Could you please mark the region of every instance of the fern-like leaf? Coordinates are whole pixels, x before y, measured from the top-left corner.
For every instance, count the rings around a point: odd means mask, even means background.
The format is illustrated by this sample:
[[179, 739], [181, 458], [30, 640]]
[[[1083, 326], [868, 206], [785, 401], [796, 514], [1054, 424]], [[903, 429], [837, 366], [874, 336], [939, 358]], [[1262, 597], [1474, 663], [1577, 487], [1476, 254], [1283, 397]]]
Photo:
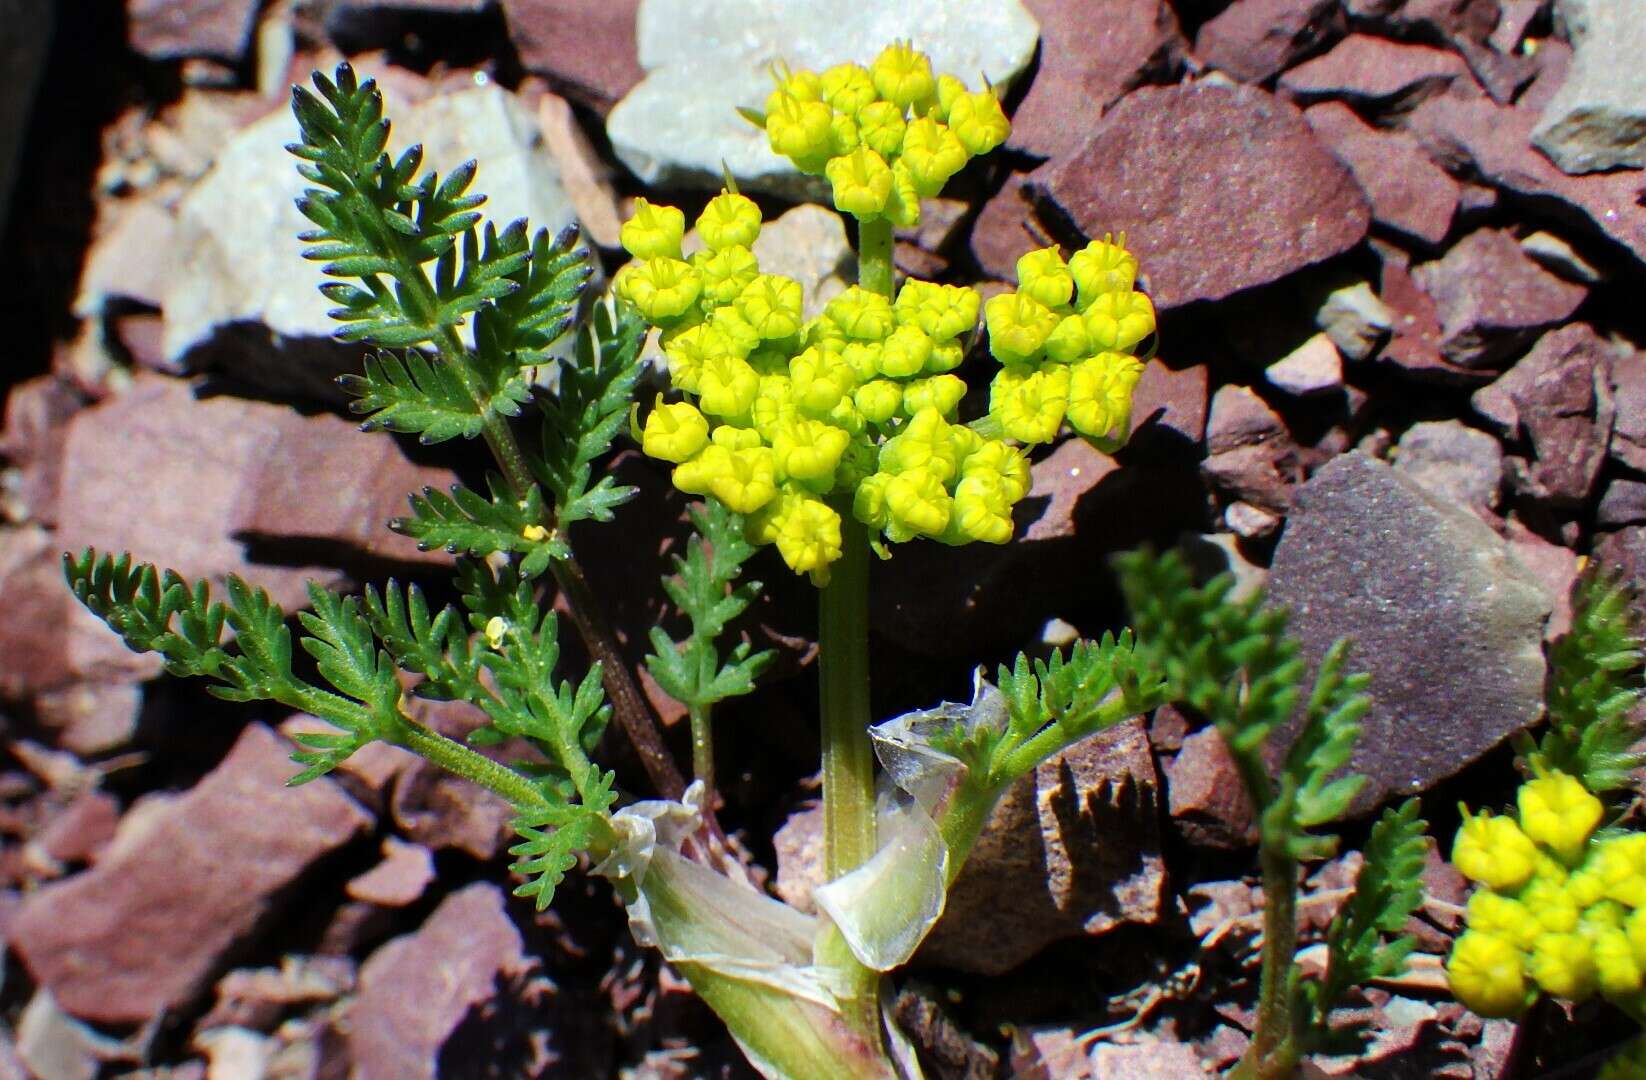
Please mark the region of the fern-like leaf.
[[391, 520], [390, 528], [417, 541], [420, 550], [442, 548], [449, 552], [481, 558], [503, 551], [521, 556], [520, 570], [528, 577], [535, 577], [546, 569], [552, 559], [564, 557], [567, 549], [558, 533], [551, 533], [538, 524], [545, 515], [541, 490], [533, 485], [522, 500], [514, 498], [495, 475], [488, 475], [489, 499], [461, 485], [453, 485], [449, 494], [429, 488], [409, 497], [412, 515]]
[[1623, 791], [1632, 787], [1632, 774], [1646, 764], [1646, 753], [1638, 748], [1646, 731], [1646, 717], [1642, 717], [1642, 638], [1634, 594], [1622, 581], [1599, 574], [1587, 575], [1578, 586], [1572, 628], [1551, 647], [1547, 699], [1549, 726], [1536, 746], [1535, 755], [1542, 767], [1578, 777], [1589, 790], [1599, 793]]
[[509, 849], [516, 858], [510, 869], [527, 880], [514, 890], [514, 895], [533, 899], [539, 912], [550, 906], [555, 891], [568, 871], [576, 865], [578, 853], [589, 848], [599, 834], [606, 829], [606, 815], [616, 799], [612, 789], [613, 775], [591, 767], [578, 786], [587, 793], [583, 803], [555, 802], [520, 814], [512, 823], [522, 841]]
[[1299, 831], [1340, 819], [1367, 780], [1363, 775], [1338, 775], [1352, 755], [1360, 730], [1359, 721], [1370, 708], [1371, 698], [1364, 692], [1371, 678], [1363, 673], [1345, 674], [1343, 669], [1349, 647], [1347, 640], [1339, 640], [1324, 655], [1310, 699], [1306, 707], [1304, 723], [1288, 755], [1283, 769], [1294, 790], [1294, 820]]

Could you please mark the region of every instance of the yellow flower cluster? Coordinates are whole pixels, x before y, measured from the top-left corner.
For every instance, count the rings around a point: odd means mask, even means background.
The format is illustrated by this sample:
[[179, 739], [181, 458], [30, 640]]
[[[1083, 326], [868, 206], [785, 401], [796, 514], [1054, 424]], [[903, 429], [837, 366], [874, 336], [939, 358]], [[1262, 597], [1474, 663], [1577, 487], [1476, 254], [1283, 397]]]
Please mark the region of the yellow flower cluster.
[[653, 405], [639, 435], [646, 454], [675, 464], [673, 483], [688, 494], [711, 495], [748, 518], [751, 542], [775, 544], [790, 567], [822, 585], [841, 550], [841, 509], [895, 542], [925, 536], [950, 544], [1008, 541], [1012, 532], [1011, 509], [1029, 490], [1028, 464], [1024, 452], [954, 421], [966, 384], [951, 372], [964, 359], [966, 337], [977, 325], [981, 298], [971, 289], [910, 280], [892, 300], [855, 286], [836, 296], [816, 319], [803, 319], [801, 286], [792, 279], [761, 272], [751, 247], [761, 227], [758, 207], [742, 195], [725, 192], [711, 200], [696, 224], [705, 249], [683, 258], [684, 217], [678, 209], [640, 202], [620, 237], [634, 258], [618, 275], [614, 288], [658, 329], [673, 386], [686, 400]]
[[1516, 816], [1467, 815], [1454, 844], [1452, 862], [1480, 886], [1467, 905], [1467, 929], [1456, 941], [1446, 967], [1452, 989], [1459, 1000], [1484, 1017], [1518, 1016], [1540, 991], [1578, 1003], [1597, 992], [1617, 1000], [1638, 1000], [1646, 986], [1646, 833], [1622, 833], [1597, 839], [1593, 836], [1604, 812], [1600, 800], [1569, 775], [1552, 771], [1520, 786]]
[[1155, 329], [1155, 312], [1148, 296], [1133, 289], [1138, 261], [1125, 247], [1124, 235], [1092, 242], [1065, 262], [1055, 246], [1027, 253], [1017, 263], [1019, 289], [990, 298], [985, 310], [991, 352], [1005, 366], [992, 384], [990, 414], [1004, 435], [1023, 443], [1051, 442], [1064, 422], [1105, 449], [1116, 449], [1128, 433], [1133, 391], [1144, 367], [1132, 353]]
[[991, 88], [971, 93], [962, 81], [948, 74], [935, 78], [929, 58], [905, 43], [886, 47], [869, 66], [841, 63], [822, 72], [776, 70], [777, 85], [765, 102], [764, 127], [773, 151], [792, 160], [802, 172], [824, 175], [830, 183], [836, 208], [866, 221], [885, 218], [901, 228], [918, 224], [921, 198], [934, 196], [971, 158], [993, 150], [1005, 141], [1011, 126]]

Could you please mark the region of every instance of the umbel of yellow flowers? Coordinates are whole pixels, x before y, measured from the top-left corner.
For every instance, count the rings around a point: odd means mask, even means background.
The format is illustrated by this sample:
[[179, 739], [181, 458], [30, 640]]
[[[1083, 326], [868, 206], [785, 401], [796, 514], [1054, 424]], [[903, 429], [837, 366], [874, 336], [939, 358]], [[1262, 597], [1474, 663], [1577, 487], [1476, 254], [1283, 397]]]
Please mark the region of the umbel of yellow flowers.
[[[1006, 542], [1013, 535], [1012, 510], [1030, 486], [1025, 446], [1053, 441], [1065, 424], [1109, 449], [1124, 441], [1141, 363], [1132, 353], [1156, 328], [1148, 297], [1132, 289], [1138, 265], [1121, 240], [1095, 241], [1066, 262], [1055, 247], [1030, 253], [1018, 263], [1019, 288], [983, 304], [975, 289], [908, 280], [892, 299], [858, 286], [843, 291], [815, 319], [804, 318], [800, 283], [761, 271], [752, 249], [762, 223], [756, 204], [731, 190], [711, 200], [695, 224], [703, 249], [683, 256], [684, 214], [640, 199], [620, 238], [633, 259], [617, 276], [615, 290], [658, 330], [676, 400], [659, 397], [645, 418], [640, 438], [646, 454], [674, 464], [673, 483], [684, 492], [715, 498], [747, 517], [750, 542], [775, 544], [789, 567], [823, 586], [842, 545], [841, 515], [847, 512], [887, 541]], [[831, 178], [836, 206], [865, 220], [913, 223], [921, 195], [935, 194], [971, 155], [999, 146], [1010, 129], [991, 91], [972, 93], [952, 77], [933, 79], [928, 59], [906, 46], [892, 46], [869, 67], [844, 63], [821, 73], [785, 71], [767, 104], [766, 129], [774, 149]], [[957, 419], [968, 386], [956, 373], [983, 314], [993, 354], [1003, 365], [993, 378], [987, 414], [967, 424]]]
[[1520, 786], [1516, 815], [1467, 814], [1453, 847], [1453, 863], [1480, 886], [1467, 905], [1467, 929], [1455, 942], [1447, 967], [1451, 987], [1458, 999], [1482, 1016], [1517, 1017], [1542, 992], [1578, 1003], [1597, 993], [1636, 1005], [1646, 989], [1646, 833], [1594, 836], [1604, 811], [1600, 800], [1570, 775], [1552, 771]]

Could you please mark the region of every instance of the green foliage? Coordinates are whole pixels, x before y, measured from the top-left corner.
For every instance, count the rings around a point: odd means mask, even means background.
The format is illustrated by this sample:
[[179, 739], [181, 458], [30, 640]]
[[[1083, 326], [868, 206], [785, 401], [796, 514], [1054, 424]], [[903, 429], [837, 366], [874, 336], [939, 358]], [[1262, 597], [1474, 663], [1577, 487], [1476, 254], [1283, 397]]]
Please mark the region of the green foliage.
[[1646, 764], [1646, 752], [1638, 748], [1646, 729], [1639, 707], [1643, 692], [1641, 674], [1643, 654], [1638, 613], [1632, 608], [1636, 597], [1622, 581], [1599, 574], [1589, 574], [1578, 585], [1571, 629], [1552, 646], [1546, 694], [1549, 726], [1534, 748], [1525, 738], [1519, 747], [1542, 769], [1564, 772], [1577, 778], [1593, 793], [1620, 792], [1632, 788], [1632, 773]]
[[1117, 636], [1107, 632], [1099, 642], [1081, 641], [1072, 646], [1066, 659], [1062, 649], [1054, 650], [1049, 659], [1031, 662], [1021, 653], [1012, 668], [999, 667], [996, 682], [1006, 709], [1005, 723], [998, 727], [982, 724], [958, 724], [935, 736], [934, 745], [967, 764], [970, 776], [987, 789], [997, 789], [1014, 781], [1050, 756], [1089, 735], [1163, 703], [1165, 686], [1156, 668], [1137, 649], [1130, 631]]
[[688, 543], [685, 558], [673, 557], [674, 578], [666, 578], [662, 584], [671, 601], [691, 622], [691, 632], [683, 642], [675, 642], [661, 626], [650, 629], [653, 652], [646, 658], [647, 667], [660, 687], [679, 702], [695, 708], [707, 708], [727, 698], [751, 692], [758, 677], [775, 656], [769, 649], [752, 654], [749, 642], [739, 642], [723, 661], [716, 641], [727, 626], [745, 610], [758, 593], [760, 582], [736, 583], [745, 562], [756, 551], [744, 538], [742, 518], [712, 498], [689, 512], [697, 533]]
[[[337, 305], [329, 314], [342, 324], [338, 337], [407, 351], [403, 357], [384, 352], [369, 361], [363, 374], [340, 380], [355, 397], [354, 410], [369, 415], [365, 426], [418, 433], [425, 443], [478, 435], [491, 418], [517, 415], [531, 396], [531, 368], [546, 361], [550, 346], [569, 329], [592, 269], [572, 227], [551, 239], [545, 230], [529, 237], [526, 222], [517, 220], [499, 232], [493, 224], [480, 225], [483, 196], [468, 192], [477, 170], [474, 161], [458, 166], [442, 181], [432, 169], [416, 180], [422, 149], [414, 146], [393, 159], [386, 151], [390, 126], [374, 81], [358, 82], [348, 64], [339, 65], [334, 81], [315, 73], [317, 95], [296, 86], [292, 100], [302, 139], [287, 149], [300, 159], [299, 172], [318, 187], [307, 189], [297, 206], [316, 227], [302, 234], [305, 258], [321, 262], [326, 275], [360, 282], [327, 282], [321, 291]], [[472, 316], [474, 346], [464, 347], [457, 332]], [[423, 356], [415, 347], [433, 344], [441, 351], [438, 360]]]
[[[390, 583], [380, 592], [369, 588], [363, 598], [337, 596], [315, 584], [308, 587], [312, 610], [296, 615], [305, 632], [297, 642], [313, 659], [323, 687], [293, 674], [291, 632], [281, 607], [233, 575], [226, 580], [227, 602], [213, 600], [206, 582], [189, 583], [173, 572], [91, 551], [64, 558], [65, 574], [75, 595], [137, 650], [158, 652], [172, 674], [210, 678], [212, 694], [233, 701], [269, 700], [309, 713], [339, 730], [294, 735], [300, 747], [292, 758], [304, 768], [289, 782], [298, 785], [325, 774], [374, 739], [405, 746], [474, 780], [499, 779], [519, 814], [516, 870], [528, 878], [518, 892], [545, 907], [574, 856], [610, 831], [605, 821], [615, 800], [612, 779], [587, 758], [608, 720], [598, 664], [576, 685], [553, 678], [559, 652], [555, 617], [541, 615], [529, 582], [511, 569], [494, 572], [483, 563], [466, 563], [462, 577], [469, 620], [484, 640], [477, 643], [452, 606], [432, 614], [420, 590]], [[401, 671], [423, 676], [415, 691], [426, 697], [468, 701], [491, 720], [470, 740], [482, 744], [518, 735], [540, 750], [544, 760], [507, 770], [424, 728], [403, 712]]]
[[1414, 938], [1401, 933], [1408, 919], [1423, 903], [1422, 871], [1426, 852], [1426, 823], [1418, 817], [1419, 801], [1409, 798], [1397, 808], [1387, 809], [1374, 826], [1363, 849], [1363, 861], [1351, 898], [1344, 904], [1328, 929], [1329, 960], [1324, 980], [1305, 986], [1309, 1020], [1307, 1029], [1323, 1050], [1341, 1046], [1358, 1051], [1360, 1030], [1334, 1031], [1328, 1023], [1330, 1013], [1338, 1007], [1349, 988], [1377, 979], [1401, 975], [1416, 944]]
[[604, 304], [594, 306], [590, 329], [578, 336], [573, 360], [561, 366], [558, 394], [542, 401], [542, 459], [533, 463], [537, 480], [552, 494], [560, 531], [579, 521], [609, 522], [614, 508], [632, 498], [636, 490], [604, 475], [591, 484], [593, 462], [608, 452], [627, 419], [635, 384], [641, 372], [639, 357], [647, 328], [634, 311], [625, 307], [615, 314]]
[[421, 550], [443, 548], [449, 552], [482, 558], [501, 551], [521, 555], [520, 570], [526, 577], [535, 577], [547, 568], [552, 558], [564, 558], [568, 550], [562, 538], [536, 524], [545, 516], [541, 491], [534, 485], [522, 499], [515, 499], [496, 474], [487, 474], [490, 499], [460, 485], [453, 485], [448, 494], [429, 488], [409, 497], [412, 515], [390, 520], [390, 528], [416, 540]]

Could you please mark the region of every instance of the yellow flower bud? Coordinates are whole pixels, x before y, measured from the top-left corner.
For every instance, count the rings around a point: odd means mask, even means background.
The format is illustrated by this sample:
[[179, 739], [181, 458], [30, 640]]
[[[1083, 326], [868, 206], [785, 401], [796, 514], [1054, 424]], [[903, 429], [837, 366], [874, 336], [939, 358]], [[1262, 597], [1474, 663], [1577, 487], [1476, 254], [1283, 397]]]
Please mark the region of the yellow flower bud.
[[1125, 249], [1125, 237], [1123, 233], [1117, 241], [1111, 236], [1091, 243], [1070, 258], [1069, 266], [1078, 287], [1077, 307], [1083, 312], [1098, 296], [1109, 293], [1130, 291], [1135, 281], [1138, 265], [1135, 256]]
[[529, 524], [522, 528], [522, 537], [529, 542], [540, 543], [548, 539], [549, 531], [544, 526], [537, 524]]
[[997, 374], [991, 386], [990, 413], [1000, 424], [1007, 437], [1026, 444], [1045, 443], [1054, 440], [1063, 422], [1069, 399], [1070, 385], [1069, 369], [1058, 365], [1039, 370], [1017, 367], [1005, 367]]
[[821, 486], [820, 493], [825, 493], [832, 482], [835, 470], [849, 442], [849, 433], [821, 421], [801, 418], [778, 426], [773, 434], [772, 446], [778, 477]]
[[893, 540], [901, 542], [918, 535], [937, 537], [947, 529], [952, 509], [952, 500], [941, 479], [926, 469], [914, 468], [895, 473], [885, 484], [885, 498], [888, 518], [887, 533]]
[[738, 427], [730, 424], [722, 424], [714, 429], [711, 436], [713, 445], [734, 451], [755, 448], [764, 445], [760, 432], [751, 428]]
[[951, 129], [970, 155], [977, 156], [988, 153], [1004, 143], [1010, 134], [1011, 125], [994, 93], [986, 90], [978, 93], [965, 93], [958, 96], [947, 106], [945, 118]]
[[1059, 317], [1042, 303], [1021, 292], [1000, 294], [990, 299], [984, 307], [986, 324], [989, 332], [990, 352], [1004, 364], [1026, 363], [1040, 354], [1048, 337], [1059, 321]]
[[1469, 899], [1466, 911], [1466, 922], [1469, 929], [1488, 933], [1512, 942], [1521, 949], [1530, 949], [1545, 928], [1529, 910], [1518, 901], [1487, 889], [1474, 891]]
[[745, 514], [755, 512], [776, 496], [775, 469], [772, 449], [762, 446], [727, 452], [726, 466], [710, 479], [710, 493], [734, 512]]
[[1601, 881], [1607, 898], [1634, 908], [1646, 908], [1646, 833], [1631, 833], [1610, 839], [1600, 844], [1591, 855], [1587, 866]]
[[684, 224], [683, 212], [672, 206], [654, 204], [643, 198], [636, 198], [634, 214], [620, 227], [620, 243], [635, 259], [646, 260], [657, 258], [680, 259]]
[[834, 208], [866, 220], [875, 218], [882, 214], [892, 193], [893, 179], [892, 170], [881, 156], [868, 146], [861, 146], [850, 154], [830, 159], [825, 166], [825, 174], [831, 184]]
[[864, 477], [855, 487], [853, 503], [853, 516], [859, 521], [875, 530], [883, 529], [888, 519], [885, 498], [885, 486], [892, 478], [891, 473], [877, 472]]
[[820, 418], [833, 426], [842, 430], [855, 437], [863, 434], [866, 428], [866, 421], [856, 406], [852, 396], [843, 395], [836, 405]]
[[966, 477], [977, 475], [994, 475], [999, 477], [1005, 485], [1009, 501], [1014, 504], [1026, 496], [1033, 481], [1027, 455], [1020, 449], [998, 439], [984, 441], [974, 450], [965, 455], [961, 463], [961, 476]]
[[1020, 284], [1019, 292], [1030, 296], [1049, 308], [1059, 308], [1068, 304], [1073, 295], [1075, 285], [1073, 277], [1055, 245], [1027, 253], [1019, 258], [1016, 265], [1016, 272]]
[[1523, 908], [1533, 916], [1546, 932], [1566, 933], [1576, 930], [1579, 922], [1579, 909], [1574, 901], [1566, 892], [1561, 882], [1534, 876], [1517, 897]]
[[1474, 1012], [1486, 1018], [1510, 1018], [1519, 1016], [1531, 1001], [1520, 953], [1508, 940], [1481, 931], [1469, 930], [1456, 940], [1446, 966], [1449, 984], [1455, 997]]
[[942, 374], [953, 370], [961, 365], [965, 358], [965, 350], [959, 342], [952, 340], [934, 343], [931, 353], [927, 360], [924, 371], [934, 374]]
[[1646, 968], [1646, 908], [1636, 908], [1625, 919], [1624, 930], [1638, 964]]
[[915, 413], [900, 432], [881, 446], [879, 458], [879, 470], [896, 475], [919, 470], [929, 473], [945, 485], [957, 474], [960, 455], [953, 427], [934, 409], [928, 408]]
[[815, 72], [808, 69], [792, 70], [787, 67], [786, 63], [780, 62], [770, 70], [776, 84], [775, 94], [783, 94], [800, 101], [811, 102], [821, 101], [823, 86], [821, 77]]
[[924, 197], [936, 196], [954, 173], [964, 167], [968, 159], [966, 148], [951, 131], [933, 117], [923, 115], [907, 124], [901, 146], [900, 160], [906, 165], [917, 192]]
[[715, 305], [733, 304], [744, 288], [759, 275], [758, 262], [750, 249], [742, 246], [728, 246], [717, 250], [705, 250], [694, 253], [690, 261], [702, 278], [704, 299]]
[[1070, 314], [1062, 317], [1047, 338], [1044, 346], [1046, 358], [1059, 363], [1072, 364], [1089, 357], [1096, 351], [1086, 327], [1085, 319], [1080, 314]]
[[770, 525], [773, 540], [786, 564], [797, 573], [808, 573], [815, 584], [821, 587], [829, 582], [829, 565], [840, 557], [842, 543], [839, 513], [820, 500], [800, 494], [786, 494]]
[[1635, 958], [1629, 941], [1624, 932], [1614, 928], [1597, 929], [1591, 936], [1591, 948], [1596, 982], [1603, 994], [1619, 996], [1638, 992], [1645, 981], [1641, 966]]
[[1521, 830], [1513, 819], [1483, 812], [1477, 815], [1467, 815], [1454, 842], [1452, 862], [1466, 877], [1499, 891], [1514, 891], [1532, 878], [1537, 852], [1534, 844]]
[[759, 431], [769, 436], [780, 425], [795, 419], [799, 413], [794, 401], [792, 379], [781, 375], [761, 376], [759, 391], [750, 411], [751, 421]]
[[937, 94], [938, 104], [934, 114], [943, 122], [948, 123], [951, 111], [956, 101], [968, 92], [965, 82], [952, 75], [944, 74], [937, 77]]
[[846, 114], [854, 114], [875, 100], [876, 91], [868, 70], [856, 63], [841, 63], [822, 72], [820, 83], [822, 98], [836, 110]]
[[839, 157], [856, 151], [862, 144], [858, 124], [852, 116], [837, 112], [831, 117], [830, 157]]
[[619, 276], [618, 291], [636, 307], [647, 321], [660, 326], [674, 323], [691, 310], [701, 294], [702, 282], [697, 272], [685, 261], [667, 257], [654, 257], [629, 264]]
[[887, 160], [895, 158], [901, 151], [906, 123], [903, 109], [888, 101], [877, 101], [864, 106], [857, 114], [858, 131], [862, 144], [870, 148]]
[[1569, 865], [1580, 861], [1592, 833], [1599, 823], [1603, 813], [1602, 803], [1575, 778], [1560, 772], [1553, 773], [1521, 784], [1518, 794], [1519, 819], [1523, 831], [1534, 841], [1547, 847]]
[[500, 649], [510, 628], [507, 620], [501, 616], [493, 616], [486, 624], [484, 631], [488, 646], [494, 650]]
[[907, 229], [918, 226], [920, 219], [920, 193], [906, 162], [900, 159], [892, 162], [892, 187], [883, 214], [894, 227]]
[[779, 275], [761, 274], [745, 288], [739, 297], [736, 305], [739, 313], [763, 340], [788, 338], [798, 333], [802, 324], [802, 288], [796, 280]]
[[1625, 928], [1629, 911], [1620, 904], [1612, 901], [1600, 901], [1589, 906], [1582, 912], [1581, 924], [1587, 933], [1602, 928], [1621, 930]]
[[1568, 876], [1565, 886], [1566, 891], [1580, 908], [1585, 908], [1603, 901], [1606, 890], [1605, 883], [1593, 866], [1586, 865]]
[[812, 346], [791, 359], [788, 369], [793, 397], [798, 407], [813, 416], [822, 416], [830, 412], [855, 385], [854, 373], [841, 352], [827, 351]]
[[1070, 367], [1067, 420], [1081, 434], [1096, 439], [1119, 439], [1125, 436], [1130, 417], [1134, 389], [1142, 375], [1143, 365], [1135, 357], [1113, 352], [1105, 352]]
[[858, 341], [882, 341], [891, 331], [895, 322], [890, 302], [882, 295], [855, 285], [844, 290], [829, 301], [824, 312], [825, 317], [849, 338]]
[[833, 113], [828, 105], [818, 100], [804, 101], [779, 90], [767, 99], [766, 130], [771, 148], [777, 154], [790, 158], [802, 171], [816, 173], [828, 161], [832, 149]]
[[1594, 959], [1588, 942], [1576, 933], [1546, 933], [1538, 938], [1532, 950], [1527, 967], [1528, 974], [1547, 993], [1576, 1002], [1584, 1000], [1592, 993], [1595, 977]]
[[936, 82], [928, 57], [905, 43], [897, 43], [886, 47], [871, 64], [869, 70], [876, 92], [884, 99], [902, 108], [923, 105], [936, 99]]
[[746, 361], [730, 355], [708, 358], [703, 365], [699, 378], [699, 408], [708, 415], [731, 418], [747, 415], [760, 389], [760, 377]]
[[946, 418], [950, 418], [968, 389], [964, 381], [954, 375], [938, 375], [909, 382], [903, 389], [902, 409], [910, 416], [926, 408], [934, 409]]
[[695, 224], [708, 250], [717, 252], [734, 247], [749, 248], [758, 237], [762, 222], [760, 210], [753, 201], [738, 193], [723, 191], [709, 202]]
[[711, 494], [715, 479], [730, 469], [732, 450], [712, 442], [695, 457], [676, 466], [671, 475], [674, 486], [685, 493], [703, 496]]
[[646, 420], [642, 437], [642, 450], [648, 456], [678, 464], [692, 458], [709, 443], [708, 422], [697, 408], [686, 402], [664, 404], [659, 394], [656, 403]]
[[904, 325], [894, 329], [886, 339], [880, 353], [880, 372], [888, 377], [905, 378], [915, 375], [923, 369], [932, 351], [932, 340], [918, 327]]
[[1110, 292], [1097, 297], [1084, 311], [1088, 333], [1094, 346], [1105, 350], [1129, 351], [1155, 331], [1156, 323], [1155, 313], [1151, 302], [1145, 294], [1137, 292]]
[[855, 392], [853, 399], [858, 410], [869, 423], [883, 424], [899, 411], [902, 401], [902, 388], [898, 383], [885, 379], [876, 379], [862, 384]]
[[956, 487], [953, 502], [953, 527], [963, 540], [999, 544], [1009, 542], [1013, 532], [1011, 510], [1014, 503], [1006, 483], [998, 474], [980, 471], [963, 475]]

